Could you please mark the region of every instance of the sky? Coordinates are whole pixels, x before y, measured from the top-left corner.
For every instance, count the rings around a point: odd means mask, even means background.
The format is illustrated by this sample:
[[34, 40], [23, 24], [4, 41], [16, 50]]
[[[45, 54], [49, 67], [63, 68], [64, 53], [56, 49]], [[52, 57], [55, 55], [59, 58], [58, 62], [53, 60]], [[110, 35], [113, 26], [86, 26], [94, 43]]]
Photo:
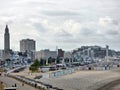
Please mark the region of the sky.
[[0, 49], [4, 49], [4, 31], [6, 24], [8, 24], [10, 32], [10, 38], [11, 46], [10, 44], [11, 49], [15, 50], [19, 50], [20, 40], [23, 39], [28, 39], [26, 38], [34, 39], [36, 42], [36, 50], [46, 49], [50, 49], [55, 50], [56, 46], [65, 50], [72, 50], [80, 47], [84, 45], [86, 46], [89, 45], [98, 45], [104, 47], [108, 44], [111, 49], [120, 50], [120, 0], [0, 0]]

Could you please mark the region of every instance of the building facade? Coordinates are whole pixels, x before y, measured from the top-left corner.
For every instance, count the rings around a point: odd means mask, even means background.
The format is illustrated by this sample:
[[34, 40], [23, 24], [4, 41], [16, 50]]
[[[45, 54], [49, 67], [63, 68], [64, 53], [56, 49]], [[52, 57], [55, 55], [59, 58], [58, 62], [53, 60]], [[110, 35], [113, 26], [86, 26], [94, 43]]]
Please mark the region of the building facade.
[[4, 60], [4, 50], [0, 50], [0, 66]]
[[104, 60], [102, 59], [106, 59], [106, 57], [112, 58], [110, 57], [115, 57], [119, 58], [120, 55], [118, 55], [118, 52], [114, 50], [109, 49], [108, 45], [107, 47], [106, 45], [106, 48], [105, 48], [98, 46], [81, 46], [81, 47], [75, 50], [73, 50], [72, 55], [74, 59], [75, 57], [75, 59], [83, 61], [84, 59], [84, 61], [88, 61], [91, 60], [92, 61], [93, 60], [100, 59]]
[[58, 49], [58, 57], [63, 58], [64, 56], [64, 51], [62, 49]]
[[64, 52], [64, 60], [65, 58], [72, 59], [72, 53], [70, 52]]
[[34, 45], [36, 45], [35, 40], [31, 39], [24, 39], [20, 41], [20, 52], [26, 52], [27, 50], [27, 52], [31, 51], [35, 51], [36, 50], [36, 46]]
[[20, 41], [20, 52], [27, 52], [27, 55], [31, 58], [32, 62], [35, 58], [36, 44], [35, 40], [31, 39], [24, 39]]
[[36, 54], [36, 59], [41, 60], [39, 59], [43, 59], [48, 60], [49, 57], [54, 58], [56, 59], [57, 57], [57, 52], [55, 51], [51, 51], [48, 49], [44, 49], [46, 50], [37, 51]]

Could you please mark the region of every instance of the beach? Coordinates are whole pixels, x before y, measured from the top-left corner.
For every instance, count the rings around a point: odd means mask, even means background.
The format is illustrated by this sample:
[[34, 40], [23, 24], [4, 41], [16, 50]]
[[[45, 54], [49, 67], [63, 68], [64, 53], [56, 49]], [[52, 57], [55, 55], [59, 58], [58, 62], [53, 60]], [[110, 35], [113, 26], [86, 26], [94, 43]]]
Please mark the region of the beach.
[[78, 71], [72, 74], [59, 77], [55, 78], [48, 78], [50, 79], [43, 78], [39, 80], [41, 81], [48, 84], [52, 85], [56, 87], [58, 87], [65, 90], [94, 90], [98, 89], [98, 88], [103, 86], [110, 82], [115, 81], [113, 80], [118, 80], [120, 77], [120, 69], [116, 69], [118, 70], [104, 71]]

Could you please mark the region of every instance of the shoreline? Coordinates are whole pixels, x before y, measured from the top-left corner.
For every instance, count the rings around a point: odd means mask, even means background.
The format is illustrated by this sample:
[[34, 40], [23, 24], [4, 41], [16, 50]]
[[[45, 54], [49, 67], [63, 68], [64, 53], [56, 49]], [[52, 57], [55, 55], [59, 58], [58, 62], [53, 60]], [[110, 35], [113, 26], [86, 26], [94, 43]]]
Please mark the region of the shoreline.
[[[115, 89], [118, 85], [119, 87], [120, 85], [120, 79], [116, 80], [115, 80], [108, 83], [101, 87], [95, 90], [114, 90], [114, 87]], [[120, 90], [120, 87], [116, 89], [115, 90]]]

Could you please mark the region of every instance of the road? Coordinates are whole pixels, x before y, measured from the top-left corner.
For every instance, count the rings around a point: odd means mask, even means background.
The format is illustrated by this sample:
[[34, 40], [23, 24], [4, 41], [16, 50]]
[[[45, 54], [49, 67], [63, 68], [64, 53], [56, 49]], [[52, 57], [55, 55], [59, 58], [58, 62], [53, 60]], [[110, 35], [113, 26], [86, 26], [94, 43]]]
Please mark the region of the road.
[[12, 87], [10, 86], [15, 85], [15, 82], [17, 86], [17, 90], [39, 90], [29, 85], [25, 84], [23, 85], [25, 86], [22, 86], [22, 82], [16, 80], [12, 78], [3, 76], [0, 76], [0, 81], [1, 81], [6, 85], [9, 87]]

